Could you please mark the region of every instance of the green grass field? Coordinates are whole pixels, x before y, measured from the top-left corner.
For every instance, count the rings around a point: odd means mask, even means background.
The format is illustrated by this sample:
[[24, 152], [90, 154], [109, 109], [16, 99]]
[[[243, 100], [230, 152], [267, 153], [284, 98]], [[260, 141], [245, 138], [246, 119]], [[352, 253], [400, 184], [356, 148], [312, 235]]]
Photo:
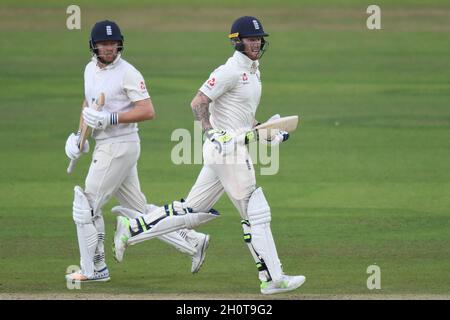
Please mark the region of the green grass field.
[[[157, 120], [140, 124], [142, 152], [139, 164], [141, 184], [149, 202], [162, 204], [187, 195], [200, 169], [200, 165], [173, 165], [169, 154], [176, 143], [169, 140], [175, 128], [194, 129], [189, 104], [196, 91], [214, 68], [224, 62], [233, 52], [226, 37], [232, 22], [238, 16], [249, 14], [260, 17], [269, 36], [270, 48], [261, 61], [263, 94], [257, 116], [262, 121], [275, 113], [302, 115], [301, 126], [288, 142], [280, 146], [280, 170], [276, 176], [257, 176], [272, 208], [272, 228], [285, 273], [304, 274], [308, 279], [302, 288], [284, 297], [301, 299], [310, 295], [448, 295], [450, 262], [450, 4], [445, 1], [377, 1], [382, 10], [382, 30], [370, 31], [366, 28], [367, 4], [360, 1], [247, 1], [243, 8], [237, 0], [214, 4], [210, 1], [126, 1], [97, 1], [93, 4], [81, 0], [82, 30], [66, 30], [66, 8], [71, 3], [63, 1], [7, 1], [0, 3], [0, 31], [2, 35], [0, 70], [0, 260], [0, 294], [34, 293], [75, 295], [87, 293], [122, 294], [196, 294], [236, 296], [259, 294], [259, 286], [253, 261], [242, 239], [239, 215], [225, 196], [215, 207], [222, 213], [222, 218], [198, 229], [213, 236], [204, 266], [198, 275], [190, 275], [190, 259], [157, 240], [129, 248], [124, 264], [114, 264], [110, 249], [115, 221], [109, 209], [117, 202], [110, 202], [104, 210], [107, 232], [107, 260], [112, 278], [109, 283], [83, 285], [82, 290], [67, 290], [64, 276], [67, 266], [79, 264], [76, 230], [72, 220], [73, 186], [83, 185], [90, 158], [80, 160], [73, 175], [68, 176], [64, 144], [69, 133], [76, 129], [83, 92], [83, 69], [89, 60], [88, 39], [91, 26], [98, 20], [109, 18], [119, 23], [125, 36], [125, 58], [143, 73], [156, 108]], [[367, 267], [375, 264], [381, 268], [381, 290], [370, 290], [366, 287]]]

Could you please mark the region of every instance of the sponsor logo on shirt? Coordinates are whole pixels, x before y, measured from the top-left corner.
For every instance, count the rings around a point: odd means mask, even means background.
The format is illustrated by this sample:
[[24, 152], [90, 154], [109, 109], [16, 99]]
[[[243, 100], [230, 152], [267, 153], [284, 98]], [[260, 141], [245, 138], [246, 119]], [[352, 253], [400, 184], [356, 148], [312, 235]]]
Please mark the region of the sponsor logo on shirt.
[[247, 74], [248, 73], [243, 73], [241, 77], [242, 81], [242, 84], [249, 84], [250, 82], [249, 83], [249, 78]]
[[208, 80], [207, 83], [210, 87], [214, 87], [216, 79], [214, 78], [212, 78]]

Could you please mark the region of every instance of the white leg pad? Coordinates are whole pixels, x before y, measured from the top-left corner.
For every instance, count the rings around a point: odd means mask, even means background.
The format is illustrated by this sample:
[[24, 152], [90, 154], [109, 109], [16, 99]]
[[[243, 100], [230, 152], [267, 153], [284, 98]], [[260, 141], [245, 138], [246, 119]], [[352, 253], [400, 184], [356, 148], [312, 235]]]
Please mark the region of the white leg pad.
[[158, 237], [161, 240], [174, 247], [181, 252], [190, 255], [194, 255], [196, 252], [196, 248], [186, 241], [186, 239], [182, 237], [179, 233], [179, 231], [174, 231], [176, 232], [169, 232], [171, 233], [164, 234]]
[[80, 253], [80, 261], [82, 273], [89, 278], [94, 275], [94, 257], [98, 241], [98, 234], [93, 222], [93, 214], [89, 203], [82, 189], [78, 186], [74, 187], [73, 219], [77, 228], [77, 234]]
[[270, 226], [271, 216], [270, 208], [264, 195], [262, 188], [259, 188], [254, 191], [249, 200], [247, 212], [251, 228], [252, 243], [255, 249], [265, 262], [270, 275], [273, 280], [277, 280], [283, 275], [275, 244], [273, 238]]
[[97, 214], [93, 222], [93, 223], [97, 231], [98, 239], [98, 241], [94, 258], [94, 264], [95, 270], [101, 270], [105, 268], [106, 267], [105, 256], [104, 244], [105, 236], [105, 225], [103, 216]]
[[[211, 210], [210, 212], [205, 212], [187, 213], [167, 216], [158, 221], [147, 230], [135, 236], [131, 237], [128, 241], [128, 245], [133, 245], [146, 240], [156, 237], [181, 229], [185, 228], [192, 229], [198, 226], [216, 218], [221, 215], [216, 211]], [[157, 215], [154, 210], [152, 214]]]
[[[187, 241], [186, 235], [182, 236], [180, 232], [182, 230], [177, 230], [177, 231], [164, 234], [157, 238], [174, 247], [181, 252], [192, 256], [197, 252], [196, 248]], [[146, 213], [150, 213], [158, 209], [158, 206], [151, 204], [146, 204], [145, 207]], [[189, 230], [185, 230], [186, 232]]]
[[[162, 236], [157, 237], [164, 242], [175, 247], [179, 251], [187, 254], [192, 255], [196, 253], [196, 248], [186, 241], [186, 239], [181, 236], [178, 232], [173, 232], [161, 235]], [[119, 206], [115, 206], [117, 207], [112, 208], [112, 212], [117, 215], [126, 217], [130, 219], [136, 219], [142, 215], [140, 212]], [[152, 204], [147, 204], [145, 208], [146, 209], [146, 213], [150, 213], [160, 208]]]
[[250, 224], [247, 220], [242, 220], [241, 222], [244, 233], [244, 239], [255, 262], [256, 266], [258, 270], [258, 276], [261, 281], [266, 281], [270, 280], [270, 277], [265, 263], [258, 254], [255, 250], [252, 243], [252, 240]]

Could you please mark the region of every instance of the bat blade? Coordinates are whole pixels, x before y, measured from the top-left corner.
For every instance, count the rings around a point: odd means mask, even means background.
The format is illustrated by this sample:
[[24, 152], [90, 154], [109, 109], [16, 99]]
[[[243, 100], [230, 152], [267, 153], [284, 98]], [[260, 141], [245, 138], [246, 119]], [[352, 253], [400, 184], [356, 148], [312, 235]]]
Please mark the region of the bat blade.
[[286, 131], [290, 133], [296, 130], [299, 122], [299, 117], [296, 115], [292, 116], [288, 116], [277, 119], [267, 122], [261, 124], [255, 127], [258, 131], [259, 137], [266, 140], [270, 140], [279, 130]]
[[70, 174], [73, 172], [74, 167], [77, 160], [76, 159], [72, 159], [74, 160], [71, 160], [67, 169], [67, 173]]

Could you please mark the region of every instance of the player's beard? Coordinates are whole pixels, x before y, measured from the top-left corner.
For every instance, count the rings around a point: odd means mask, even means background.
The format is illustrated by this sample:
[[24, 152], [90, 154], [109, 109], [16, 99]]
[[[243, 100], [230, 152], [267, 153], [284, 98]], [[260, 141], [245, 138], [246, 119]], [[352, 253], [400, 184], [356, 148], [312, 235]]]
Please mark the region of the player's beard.
[[258, 60], [259, 54], [261, 50], [261, 45], [250, 45], [246, 50], [245, 52], [248, 57], [252, 60]]
[[109, 51], [102, 54], [97, 54], [97, 58], [99, 62], [105, 65], [108, 65], [114, 62], [116, 59], [119, 53], [118, 51], [113, 51], [111, 52]]

